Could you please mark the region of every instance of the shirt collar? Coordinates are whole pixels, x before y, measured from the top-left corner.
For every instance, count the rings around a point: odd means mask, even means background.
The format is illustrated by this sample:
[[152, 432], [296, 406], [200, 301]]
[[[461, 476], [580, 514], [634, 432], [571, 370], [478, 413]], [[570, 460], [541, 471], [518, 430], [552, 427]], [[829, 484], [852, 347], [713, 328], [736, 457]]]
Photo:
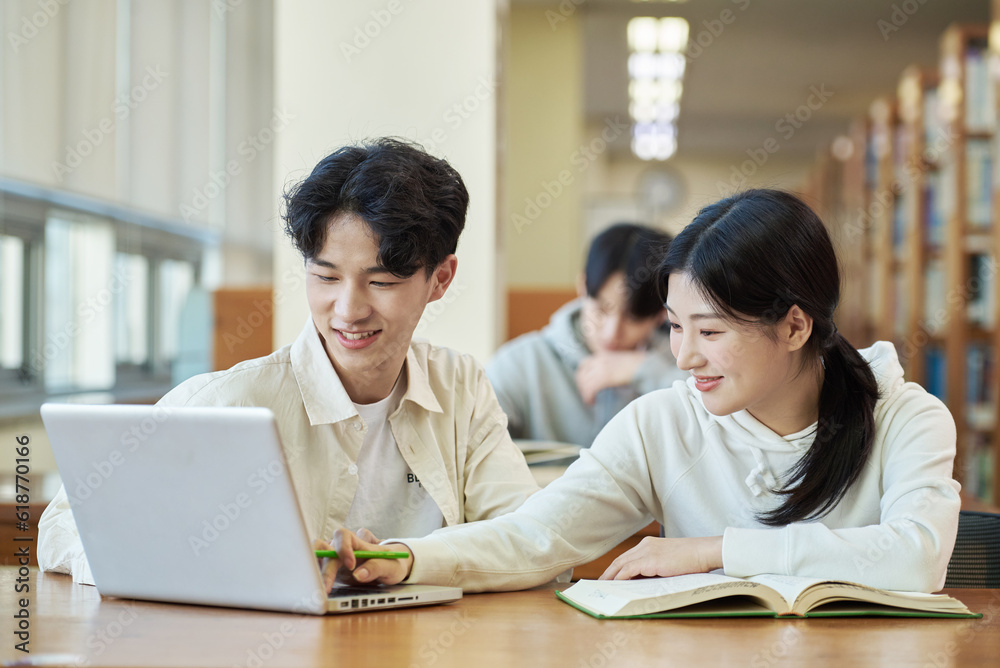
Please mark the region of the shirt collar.
[[310, 317], [299, 336], [292, 345], [290, 352], [291, 368], [301, 393], [304, 405], [312, 425], [334, 423], [356, 416], [357, 412], [353, 404], [327, 355], [322, 342]]
[[[358, 415], [355, 407], [328, 357], [320, 337], [311, 318], [308, 318], [304, 328], [292, 346], [290, 352], [291, 368], [301, 393], [304, 405], [311, 425], [335, 423]], [[444, 412], [430, 385], [426, 370], [419, 362], [411, 344], [407, 352], [405, 367], [407, 375], [407, 388], [400, 402], [410, 401], [429, 411], [440, 413]]]
[[405, 366], [407, 377], [407, 389], [401, 401], [412, 401], [429, 412], [444, 413], [443, 409], [432, 389], [428, 378], [427, 371], [419, 362], [415, 353], [414, 347], [411, 342], [407, 352]]

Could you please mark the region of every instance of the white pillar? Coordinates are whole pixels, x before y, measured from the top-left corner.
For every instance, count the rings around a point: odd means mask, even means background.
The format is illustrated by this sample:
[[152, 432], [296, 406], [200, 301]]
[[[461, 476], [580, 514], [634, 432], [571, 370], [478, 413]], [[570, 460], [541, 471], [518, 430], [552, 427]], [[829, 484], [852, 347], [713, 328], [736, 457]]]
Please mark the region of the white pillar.
[[[324, 0], [291, 0], [275, 4], [275, 106], [291, 118], [275, 139], [276, 198], [287, 183], [303, 178], [322, 157], [342, 145], [373, 136], [394, 135], [420, 141], [430, 152], [447, 160], [461, 173], [472, 197], [467, 222], [458, 247], [459, 273], [440, 306], [429, 305], [416, 336], [472, 354], [485, 362], [497, 344], [499, 324], [496, 208], [498, 13], [496, 2], [457, 0], [414, 2], [410, 0], [362, 0], [332, 3]], [[308, 314], [304, 292], [302, 262], [283, 233], [279, 219], [275, 233], [275, 347], [294, 340]]]

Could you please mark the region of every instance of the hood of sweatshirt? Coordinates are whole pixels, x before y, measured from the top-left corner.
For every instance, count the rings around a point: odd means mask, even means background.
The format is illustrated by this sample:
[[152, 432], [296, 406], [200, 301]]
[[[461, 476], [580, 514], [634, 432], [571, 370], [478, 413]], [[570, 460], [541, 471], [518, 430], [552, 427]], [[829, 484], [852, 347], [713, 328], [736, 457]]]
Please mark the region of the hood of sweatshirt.
[[578, 298], [562, 306], [552, 315], [548, 324], [542, 330], [542, 335], [558, 356], [570, 369], [575, 370], [582, 360], [591, 354], [584, 342], [581, 326], [581, 314], [583, 302], [582, 298]]
[[[745, 482], [755, 496], [765, 493], [768, 488], [773, 489], [779, 485], [774, 471], [786, 471], [805, 453], [815, 440], [817, 422], [798, 432], [784, 436], [779, 435], [759, 421], [745, 409], [726, 416], [714, 416], [709, 413], [709, 419], [718, 428], [727, 432], [735, 441], [745, 445], [752, 455], [756, 465], [751, 468]], [[904, 383], [903, 372], [893, 345], [887, 342], [876, 342], [873, 346], [858, 351], [869, 364], [877, 380], [882, 401]], [[695, 388], [694, 377], [685, 382], [704, 409], [702, 393]]]
[[[541, 331], [542, 336], [553, 349], [562, 362], [574, 372], [581, 361], [592, 354], [585, 343], [582, 331], [582, 314], [583, 298], [578, 298], [562, 306], [550, 317], [550, 321]], [[669, 334], [664, 328], [653, 331], [650, 341], [647, 343], [648, 349], [657, 351], [671, 360]]]

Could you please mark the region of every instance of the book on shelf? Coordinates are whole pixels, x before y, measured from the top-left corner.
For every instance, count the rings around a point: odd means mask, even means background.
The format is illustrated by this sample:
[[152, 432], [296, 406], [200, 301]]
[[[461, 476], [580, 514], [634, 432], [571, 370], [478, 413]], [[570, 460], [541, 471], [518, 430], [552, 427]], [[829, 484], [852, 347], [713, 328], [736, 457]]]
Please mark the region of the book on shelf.
[[973, 40], [966, 51], [965, 62], [965, 128], [971, 132], [989, 132], [995, 128], [995, 96], [989, 70], [989, 61], [988, 46], [985, 40]]
[[995, 318], [995, 299], [994, 276], [997, 268], [992, 255], [985, 253], [977, 253], [969, 256], [969, 279], [968, 288], [969, 294], [966, 309], [966, 316], [970, 323], [986, 329], [992, 328]]
[[894, 126], [892, 150], [892, 156], [893, 178], [896, 183], [903, 184], [909, 180], [908, 171], [909, 166], [908, 160], [911, 149], [911, 144], [913, 139], [911, 131], [907, 124], [901, 122]]
[[905, 247], [908, 217], [906, 198], [902, 195], [899, 195], [894, 198], [892, 221], [892, 240], [893, 254], [896, 259], [901, 261], [905, 259], [906, 248]]
[[946, 310], [945, 270], [943, 261], [939, 259], [933, 259], [928, 261], [925, 267], [923, 317], [924, 328], [930, 335], [940, 335], [944, 330]]
[[942, 111], [940, 107], [937, 89], [932, 88], [924, 91], [923, 104], [923, 117], [925, 156], [933, 155], [931, 149], [936, 146], [941, 137], [947, 137]]
[[893, 334], [897, 340], [902, 340], [906, 334], [906, 326], [908, 322], [909, 314], [909, 304], [907, 276], [900, 271], [895, 273], [894, 280]]
[[973, 227], [980, 228], [988, 227], [991, 223], [992, 215], [992, 150], [989, 141], [984, 139], [969, 139], [966, 146], [966, 194], [967, 209], [966, 213], [969, 224]]
[[987, 432], [980, 432], [974, 431], [968, 435], [966, 446], [965, 466], [963, 488], [963, 492], [975, 498], [986, 500], [992, 499], [994, 461], [994, 457], [991, 446], [991, 434]]
[[946, 227], [955, 213], [958, 194], [958, 187], [957, 170], [951, 152], [942, 153], [939, 172], [938, 209]]
[[878, 177], [878, 158], [874, 141], [869, 140], [865, 142], [864, 168], [864, 180], [865, 186], [869, 191], [873, 190], [877, 187]]
[[968, 346], [966, 353], [966, 421], [969, 427], [976, 430], [993, 432], [996, 422], [996, 412], [994, 406], [992, 386], [994, 381], [994, 357], [992, 345], [984, 343], [973, 343]]
[[944, 242], [944, 219], [940, 194], [940, 174], [936, 171], [931, 171], [926, 174], [924, 189], [925, 238], [927, 247], [932, 250], [940, 249]]
[[883, 308], [882, 301], [882, 274], [878, 263], [870, 262], [867, 270], [868, 276], [868, 284], [871, 288], [867, 292], [866, 306], [869, 320], [876, 323], [881, 317]]
[[929, 393], [943, 400], [945, 399], [947, 390], [946, 359], [943, 349], [939, 346], [930, 346], [926, 349], [925, 356], [925, 362], [926, 376], [924, 386]]
[[947, 595], [883, 590], [851, 582], [778, 575], [760, 575], [747, 578], [736, 578], [713, 573], [702, 573], [672, 577], [614, 581], [582, 580], [556, 594], [560, 599], [586, 613], [599, 618], [653, 618], [741, 616], [792, 617], [887, 616], [940, 617], [979, 617], [958, 600]]

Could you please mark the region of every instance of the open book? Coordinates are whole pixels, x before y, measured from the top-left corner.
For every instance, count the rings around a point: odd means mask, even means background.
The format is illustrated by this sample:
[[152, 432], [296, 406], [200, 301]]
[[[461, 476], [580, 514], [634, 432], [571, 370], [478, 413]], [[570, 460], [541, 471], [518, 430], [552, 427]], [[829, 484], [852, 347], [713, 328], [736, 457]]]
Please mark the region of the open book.
[[551, 441], [523, 439], [515, 439], [515, 443], [521, 450], [528, 464], [533, 465], [544, 464], [552, 462], [566, 462], [577, 457], [581, 449], [580, 445]]
[[582, 580], [557, 594], [560, 599], [593, 616], [600, 618], [745, 616], [798, 617], [877, 615], [935, 617], [979, 617], [958, 600], [946, 595], [882, 590], [850, 582], [777, 575], [760, 575], [744, 579], [709, 573], [671, 577], [615, 581]]

